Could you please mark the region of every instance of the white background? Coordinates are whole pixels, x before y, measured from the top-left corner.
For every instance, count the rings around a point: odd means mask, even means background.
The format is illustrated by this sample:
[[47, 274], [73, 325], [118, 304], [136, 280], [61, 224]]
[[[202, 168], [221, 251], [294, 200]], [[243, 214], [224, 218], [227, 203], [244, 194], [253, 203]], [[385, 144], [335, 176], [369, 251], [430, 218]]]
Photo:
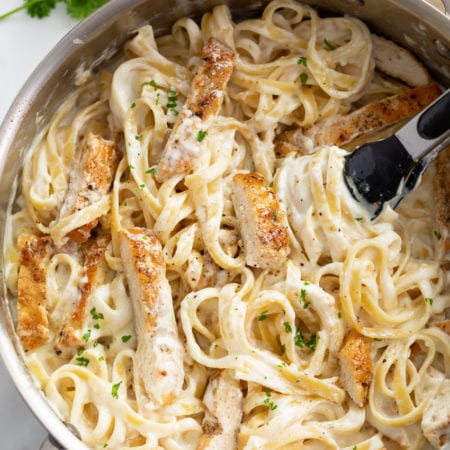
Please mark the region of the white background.
[[[48, 19], [32, 19], [22, 11], [0, 22], [0, 122], [2, 121], [19, 90], [37, 65], [52, 48], [77, 22], [66, 14], [64, 5], [59, 3]], [[0, 362], [0, 450], [38, 450], [47, 433], [29, 411], [17, 392], [1, 360]], [[0, 15], [22, 4], [22, 0], [1, 0], [0, 5]], [[428, 0], [434, 5], [439, 6], [440, 0]]]

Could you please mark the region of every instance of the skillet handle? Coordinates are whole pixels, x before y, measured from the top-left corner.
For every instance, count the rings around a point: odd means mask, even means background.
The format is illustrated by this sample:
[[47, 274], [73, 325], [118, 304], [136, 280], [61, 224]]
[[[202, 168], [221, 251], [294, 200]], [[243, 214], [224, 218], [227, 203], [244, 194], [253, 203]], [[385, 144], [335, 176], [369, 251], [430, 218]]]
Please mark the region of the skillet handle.
[[47, 439], [43, 442], [39, 450], [67, 450], [59, 444], [51, 435], [48, 435]]

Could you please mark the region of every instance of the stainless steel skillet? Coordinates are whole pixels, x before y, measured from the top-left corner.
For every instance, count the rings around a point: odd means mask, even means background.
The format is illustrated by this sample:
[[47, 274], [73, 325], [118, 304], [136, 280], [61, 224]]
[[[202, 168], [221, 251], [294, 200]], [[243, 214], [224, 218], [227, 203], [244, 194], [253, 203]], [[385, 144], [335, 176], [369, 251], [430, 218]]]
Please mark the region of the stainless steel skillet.
[[[2, 249], [6, 215], [11, 193], [22, 163], [24, 152], [30, 145], [34, 137], [48, 122], [58, 107], [73, 88], [76, 77], [83, 69], [100, 66], [109, 60], [137, 27], [150, 21], [157, 35], [168, 31], [175, 20], [185, 15], [197, 17], [219, 4], [228, 4], [232, 9], [236, 20], [256, 14], [269, 1], [263, 0], [113, 0], [70, 32], [44, 60], [32, 75], [19, 94], [7, 115], [0, 129], [0, 241]], [[412, 51], [429, 67], [436, 79], [446, 86], [450, 86], [450, 19], [423, 0], [304, 0], [302, 2], [336, 14], [351, 14], [364, 20], [374, 31], [384, 34]], [[0, 277], [2, 288], [0, 303], [0, 353], [18, 389], [31, 409], [54, 438], [54, 444], [47, 442], [45, 448], [64, 448], [78, 450], [87, 449], [62, 422], [52, 410], [26, 370], [14, 328], [14, 306], [6, 291], [3, 274], [3, 251], [0, 261]]]

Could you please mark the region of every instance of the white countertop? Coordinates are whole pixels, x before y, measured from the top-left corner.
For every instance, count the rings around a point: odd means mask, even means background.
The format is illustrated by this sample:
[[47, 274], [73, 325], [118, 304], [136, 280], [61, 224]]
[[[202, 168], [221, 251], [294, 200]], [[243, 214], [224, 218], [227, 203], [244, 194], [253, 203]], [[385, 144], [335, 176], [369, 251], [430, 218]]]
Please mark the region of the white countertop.
[[[65, 5], [59, 4], [50, 17], [43, 19], [35, 19], [30, 17], [23, 11], [0, 21], [0, 121], [2, 121], [19, 90], [37, 65], [51, 49], [77, 22], [65, 13]], [[0, 446], [1, 450], [38, 450], [46, 437], [47, 433], [31, 413], [22, 399], [17, 392], [2, 361], [0, 359], [0, 433], [1, 439]], [[21, 0], [1, 0], [0, 5], [0, 15], [23, 4]]]

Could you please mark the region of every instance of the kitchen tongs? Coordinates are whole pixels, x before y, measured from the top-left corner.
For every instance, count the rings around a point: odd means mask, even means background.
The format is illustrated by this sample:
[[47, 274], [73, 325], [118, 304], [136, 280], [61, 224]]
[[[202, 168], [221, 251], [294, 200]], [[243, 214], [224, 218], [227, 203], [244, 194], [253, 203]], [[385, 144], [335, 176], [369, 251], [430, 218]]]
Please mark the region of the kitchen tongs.
[[393, 209], [399, 204], [403, 197], [415, 188], [423, 172], [439, 153], [450, 144], [450, 88], [425, 109], [411, 120], [393, 135], [386, 139], [362, 145], [346, 157], [344, 167], [344, 177], [346, 184], [354, 198], [367, 206], [372, 215], [372, 219], [376, 218], [388, 203]]

